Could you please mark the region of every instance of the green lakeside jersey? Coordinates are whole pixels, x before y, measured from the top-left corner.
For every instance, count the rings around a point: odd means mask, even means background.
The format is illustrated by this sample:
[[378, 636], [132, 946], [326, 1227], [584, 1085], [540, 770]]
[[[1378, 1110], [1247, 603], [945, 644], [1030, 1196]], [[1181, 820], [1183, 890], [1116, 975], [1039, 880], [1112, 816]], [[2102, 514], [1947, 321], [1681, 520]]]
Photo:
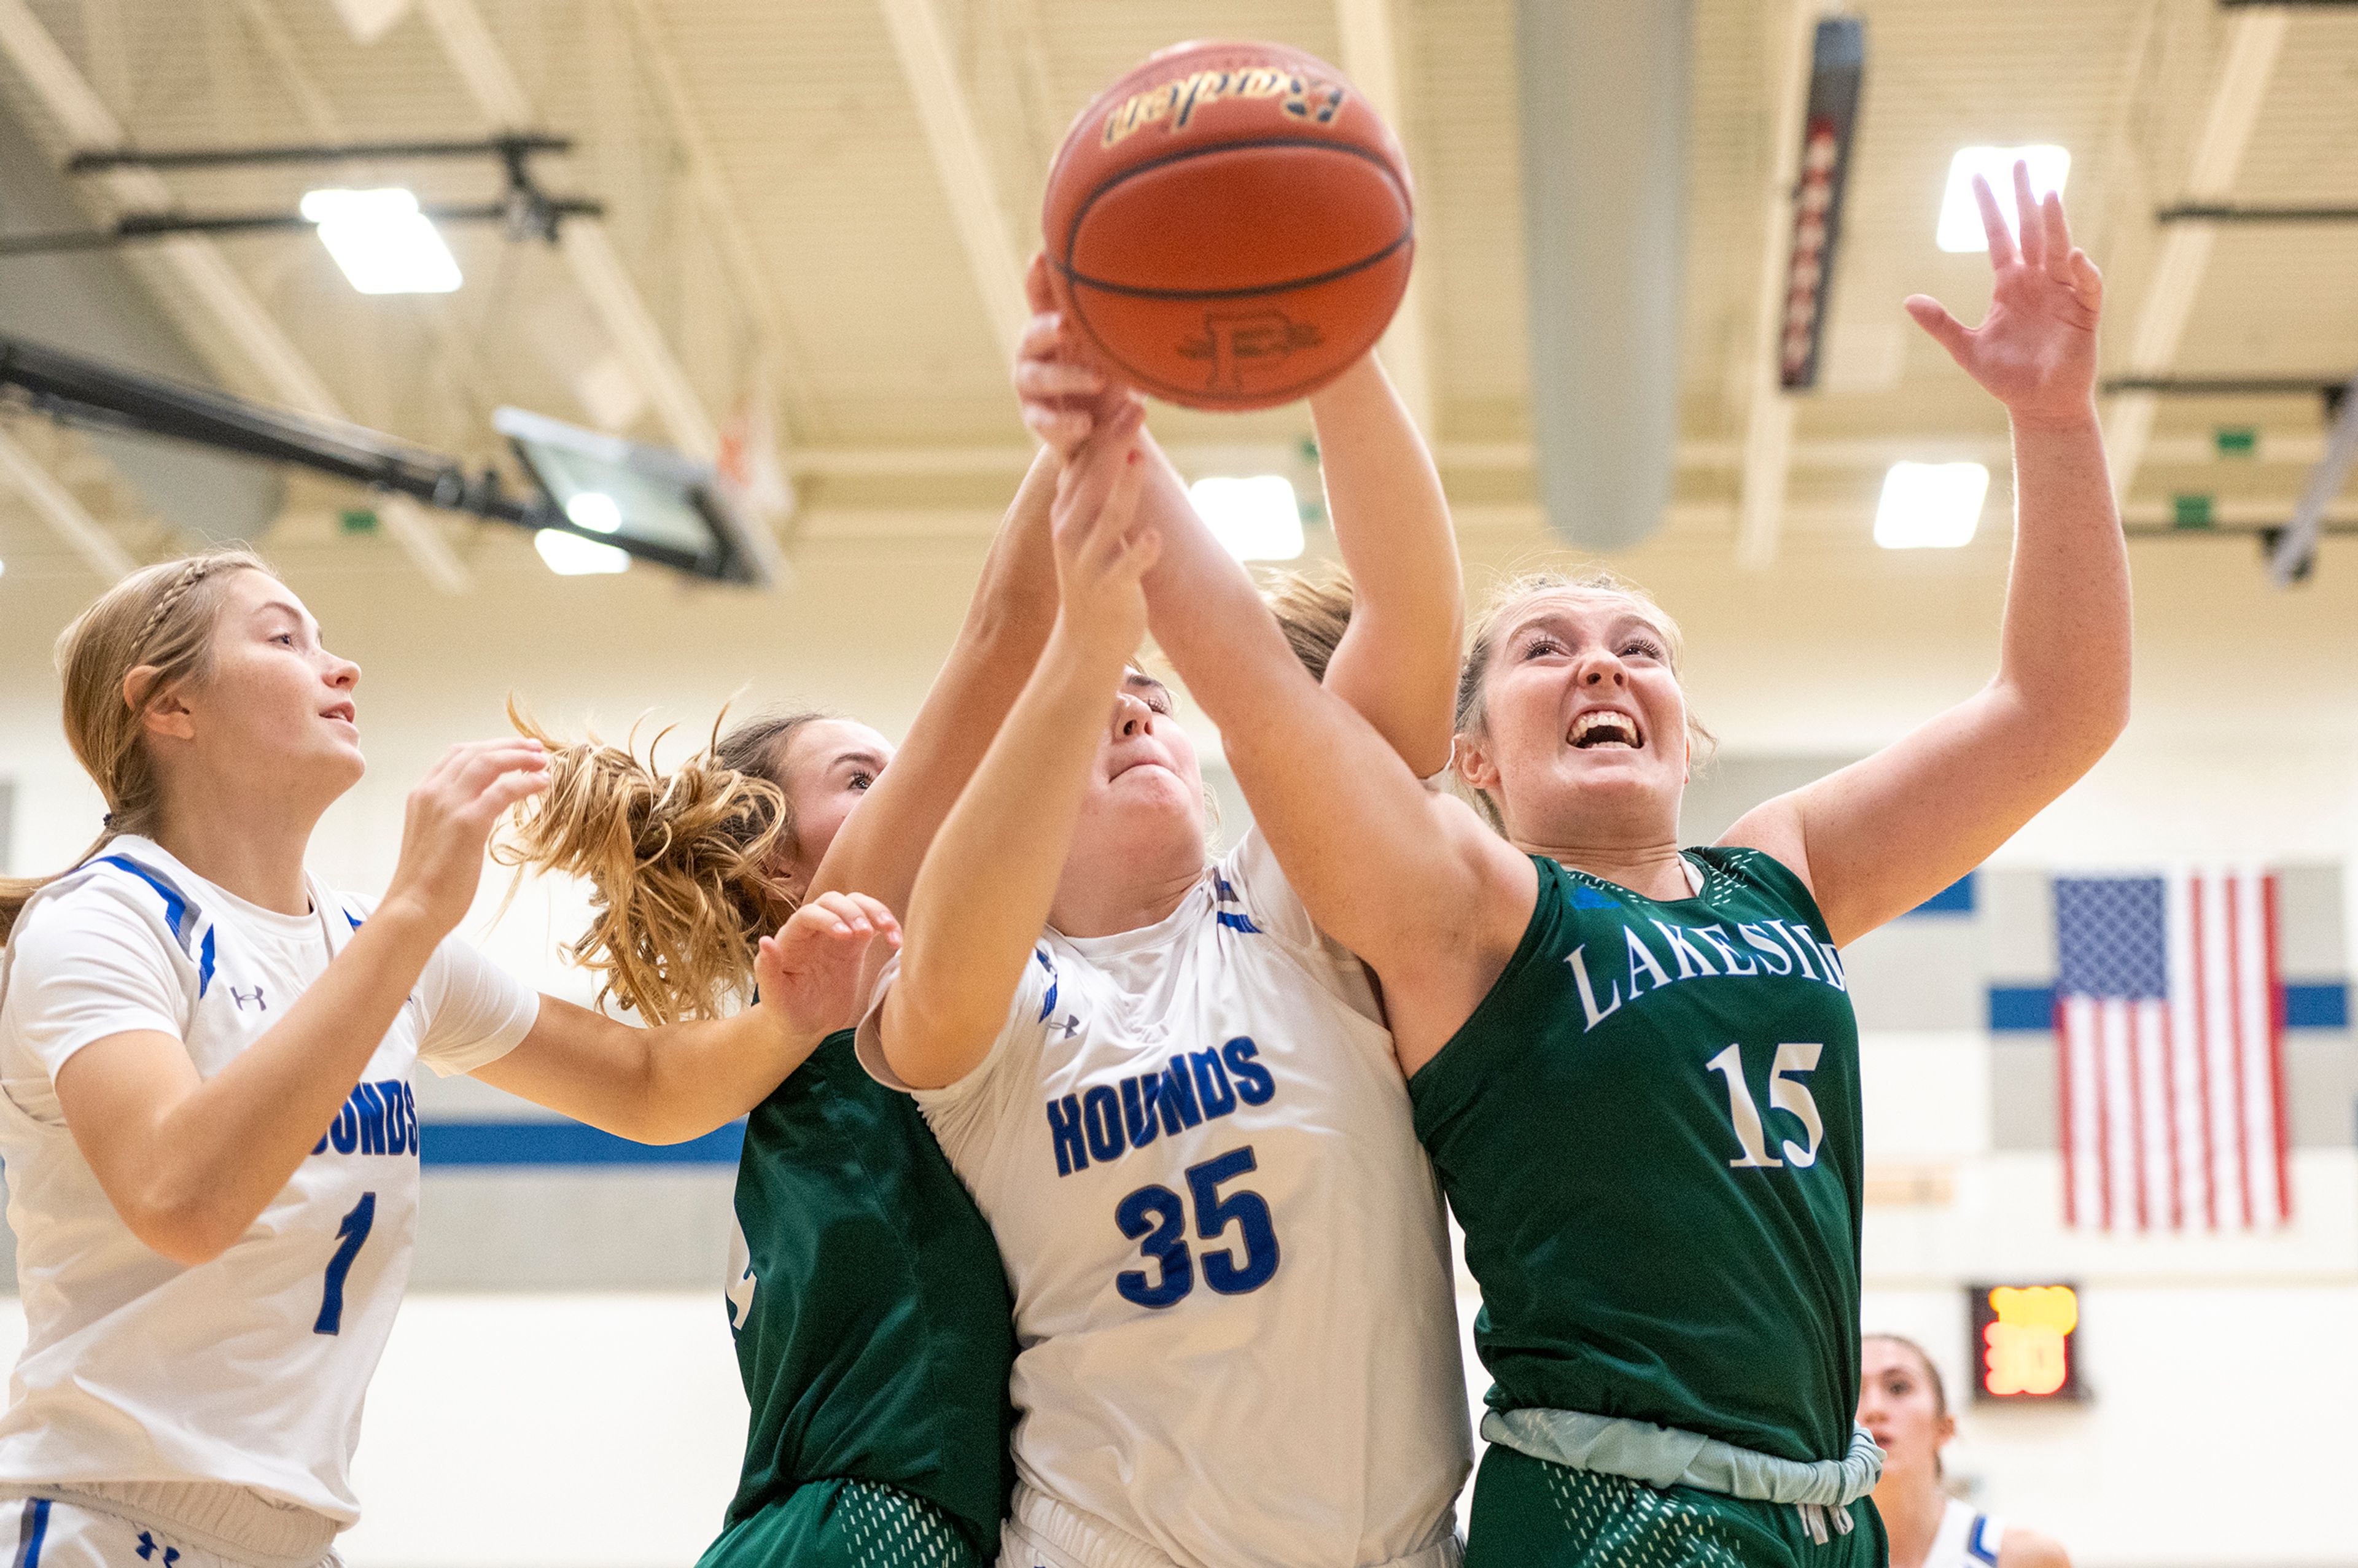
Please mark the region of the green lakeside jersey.
[[1410, 1083], [1417, 1127], [1466, 1235], [1466, 1260], [1482, 1291], [1476, 1344], [1493, 1379], [1492, 1407], [1563, 1409], [1654, 1422], [1793, 1460], [1840, 1460], [1848, 1450], [1858, 1389], [1861, 1120], [1856, 1026], [1839, 961], [1813, 898], [1789, 869], [1758, 850], [1713, 848], [1686, 851], [1704, 883], [1694, 898], [1656, 901], [1537, 856], [1537, 905], [1515, 956], [1470, 1019]]
[[749, 1117], [734, 1198], [742, 1250], [728, 1292], [730, 1320], [751, 1414], [743, 1473], [727, 1518], [733, 1526], [810, 1482], [837, 1477], [897, 1487], [939, 1506], [968, 1530], [986, 1559], [995, 1552], [1007, 1489], [1008, 1386], [1013, 1349], [1010, 1290], [991, 1234], [908, 1096], [877, 1084], [858, 1064], [849, 1030], [830, 1036]]

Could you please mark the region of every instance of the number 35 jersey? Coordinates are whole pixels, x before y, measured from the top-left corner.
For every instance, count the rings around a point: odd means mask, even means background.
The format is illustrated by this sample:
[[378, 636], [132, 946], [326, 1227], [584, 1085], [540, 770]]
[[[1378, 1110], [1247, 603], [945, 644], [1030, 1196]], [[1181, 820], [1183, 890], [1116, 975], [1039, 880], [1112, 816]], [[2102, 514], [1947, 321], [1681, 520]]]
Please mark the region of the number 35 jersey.
[[1537, 856], [1538, 903], [1519, 949], [1475, 1013], [1412, 1082], [1417, 1124], [1466, 1235], [1466, 1259], [1484, 1295], [1475, 1342], [1494, 1379], [1493, 1407], [1570, 1410], [1659, 1423], [1792, 1460], [1839, 1460], [1847, 1450], [1859, 1385], [1860, 1098], [1856, 1027], [1840, 962], [1812, 895], [1788, 868], [1757, 849], [1713, 848], [1687, 852], [1703, 881], [1693, 898], [1658, 902]]
[[420, 1175], [412, 1070], [420, 1060], [441, 1074], [470, 1071], [504, 1054], [532, 1026], [539, 999], [457, 939], [442, 943], [316, 1147], [240, 1238], [211, 1261], [184, 1267], [146, 1247], [114, 1211], [65, 1123], [52, 1079], [82, 1047], [123, 1032], [152, 1031], [181, 1040], [199, 1076], [211, 1079], [287, 1013], [363, 920], [370, 905], [308, 881], [311, 913], [295, 917], [254, 906], [200, 878], [154, 843], [126, 836], [28, 902], [0, 963], [0, 1143], [28, 1334], [0, 1422], [0, 1480], [31, 1485], [149, 1480], [217, 1482], [250, 1487], [348, 1525], [359, 1517], [348, 1474], [364, 1398], [409, 1273]]
[[[1027, 1487], [1186, 1568], [1340, 1568], [1389, 1562], [1446, 1539], [1471, 1451], [1447, 1239], [1435, 1181], [1413, 1135], [1410, 1105], [1364, 969], [1318, 934], [1256, 832], [1206, 874], [1174, 914], [1151, 927], [1099, 938], [1044, 937], [989, 1057], [959, 1083], [915, 1097], [946, 1152], [992, 1227], [1015, 1292], [1018, 1515]], [[860, 1042], [863, 1062], [888, 1083], [872, 1009]]]

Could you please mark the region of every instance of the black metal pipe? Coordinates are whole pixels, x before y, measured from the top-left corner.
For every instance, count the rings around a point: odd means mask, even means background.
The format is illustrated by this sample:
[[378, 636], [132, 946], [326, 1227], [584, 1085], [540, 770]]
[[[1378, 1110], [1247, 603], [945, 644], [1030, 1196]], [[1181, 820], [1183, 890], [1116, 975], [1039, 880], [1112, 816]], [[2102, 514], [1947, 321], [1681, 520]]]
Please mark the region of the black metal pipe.
[[469, 140], [434, 140], [276, 146], [239, 148], [194, 148], [155, 150], [124, 148], [84, 151], [71, 156], [66, 166], [69, 173], [86, 174], [121, 168], [164, 169], [330, 162], [378, 158], [508, 157], [521, 153], [567, 153], [574, 146], [570, 137], [521, 132], [513, 135]]
[[2125, 376], [2104, 380], [2101, 389], [2107, 393], [2145, 392], [2164, 395], [2203, 396], [2319, 395], [2342, 388], [2347, 377], [2297, 376], [2260, 377]]
[[[234, 213], [203, 214], [166, 212], [124, 214], [112, 230], [0, 237], [0, 257], [101, 249], [123, 243], [187, 234], [227, 234], [307, 230], [316, 225], [298, 213]], [[513, 200], [467, 204], [422, 204], [419, 213], [436, 223], [511, 222], [518, 214]], [[567, 198], [526, 201], [522, 210], [537, 232], [552, 233], [564, 218], [603, 216], [603, 204], [595, 200]]]
[[2193, 222], [2232, 223], [2320, 224], [2358, 222], [2358, 206], [2237, 206], [2209, 204], [2181, 204], [2158, 210], [2158, 222]]

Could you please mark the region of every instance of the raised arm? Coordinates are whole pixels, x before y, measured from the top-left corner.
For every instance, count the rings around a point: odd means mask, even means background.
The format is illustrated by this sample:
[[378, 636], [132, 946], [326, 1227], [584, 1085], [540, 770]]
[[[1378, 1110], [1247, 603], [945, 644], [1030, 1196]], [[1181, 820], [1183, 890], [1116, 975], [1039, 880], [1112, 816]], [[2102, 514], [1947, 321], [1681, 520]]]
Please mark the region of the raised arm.
[[[1372, 353], [1311, 398], [1329, 512], [1355, 593], [1351, 622], [1328, 664], [1325, 683], [1373, 725], [1422, 778], [1442, 770], [1450, 759], [1455, 675], [1463, 626], [1462, 579], [1451, 518], [1429, 450]], [[1035, 255], [1026, 282], [1035, 314], [1024, 338], [1016, 379], [1027, 424], [1053, 447], [1070, 452], [1119, 402], [1120, 391], [1073, 335], [1062, 331], [1042, 256]]]
[[1120, 688], [1124, 666], [1143, 634], [1145, 613], [1139, 579], [1156, 553], [1152, 532], [1131, 526], [1143, 465], [1135, 452], [1139, 414], [1132, 407], [1102, 423], [1059, 481], [1054, 543], [1061, 606], [1037, 666], [926, 853], [911, 897], [901, 974], [885, 997], [881, 1025], [882, 1048], [894, 1073], [914, 1087], [936, 1087], [957, 1081], [980, 1064], [1005, 1023], [1011, 1001], [1048, 915], [1075, 832], [1101, 726]]
[[489, 1084], [616, 1135], [650, 1144], [676, 1143], [711, 1131], [758, 1105], [824, 1038], [858, 1012], [863, 963], [872, 947], [897, 947], [900, 929], [889, 908], [866, 895], [829, 892], [806, 901], [774, 935], [762, 938], [756, 961], [759, 1003], [730, 1017], [637, 1028], [556, 998], [543, 997], [533, 1028], [514, 1050], [472, 1074]]
[[1428, 449], [1373, 353], [1311, 398], [1330, 520], [1355, 591], [1351, 621], [1329, 664], [1324, 684], [1366, 718], [1421, 778], [1438, 773], [1450, 762], [1456, 676], [1464, 631], [1462, 574], [1448, 506]]
[[209, 1261], [238, 1240], [294, 1175], [349, 1096], [435, 952], [471, 904], [490, 830], [502, 810], [546, 784], [546, 759], [537, 741], [510, 741], [455, 746], [408, 796], [399, 860], [392, 884], [373, 914], [279, 1022], [212, 1077], [200, 1077], [181, 1039], [156, 1031], [131, 1031], [97, 1040], [69, 1057], [59, 1070], [54, 1086], [69, 1129], [107, 1198], [135, 1237], [157, 1252], [187, 1267]]
[[904, 911], [927, 847], [1036, 665], [1056, 610], [1055, 582], [1047, 531], [1060, 462], [1053, 447], [1037, 453], [995, 538], [957, 643], [929, 692], [901, 749], [824, 853], [808, 892], [855, 891], [872, 896], [895, 912]]
[[2130, 593], [2126, 557], [2093, 399], [2102, 283], [2095, 266], [2072, 243], [2059, 197], [2033, 201], [2024, 165], [2014, 173], [2023, 232], [2017, 248], [1986, 185], [1976, 180], [1996, 283], [1990, 312], [1980, 329], [1966, 329], [1930, 297], [1911, 297], [1908, 310], [2010, 413], [2017, 514], [1996, 676], [1979, 692], [1868, 759], [1755, 809], [1722, 840], [1775, 853], [1810, 883], [1837, 944], [1846, 942], [1900, 914], [1972, 870], [2088, 770], [2115, 741], [2128, 717], [2131, 657]]

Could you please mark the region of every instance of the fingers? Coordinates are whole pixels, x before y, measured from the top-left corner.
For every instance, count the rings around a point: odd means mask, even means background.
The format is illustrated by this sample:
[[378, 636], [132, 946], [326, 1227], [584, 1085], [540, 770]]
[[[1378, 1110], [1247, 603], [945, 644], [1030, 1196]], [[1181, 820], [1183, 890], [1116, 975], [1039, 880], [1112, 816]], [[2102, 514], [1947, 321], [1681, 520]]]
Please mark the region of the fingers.
[[1045, 252], [1034, 252], [1027, 267], [1025, 278], [1025, 294], [1035, 317], [1054, 310], [1055, 301]]
[[2043, 207], [2032, 194], [2027, 160], [2017, 159], [2013, 167], [2012, 175], [2019, 232], [2019, 253], [2023, 262], [2034, 268], [2043, 266], [2046, 249], [2045, 214]]
[[1913, 295], [1905, 299], [1904, 307], [1912, 319], [1962, 365], [1965, 364], [1971, 351], [1973, 334], [1937, 301], [1925, 295]]
[[[1042, 355], [1020, 359], [1013, 376], [1017, 394], [1026, 401], [1067, 397], [1095, 398], [1106, 389], [1106, 376], [1098, 367], [1079, 361]], [[1034, 319], [1051, 321], [1055, 318]]]
[[2043, 230], [2043, 265], [2050, 276], [2060, 282], [2070, 283], [2073, 267], [2071, 259], [2075, 250], [2059, 192], [2050, 191], [2041, 201], [2039, 211]]
[[2101, 309], [2104, 287], [2101, 272], [2085, 252], [2075, 248], [2070, 253], [2069, 261], [2072, 287], [2081, 304], [2092, 311]]
[[2013, 239], [1994, 193], [1985, 178], [1976, 172], [1973, 179], [1973, 189], [1984, 222], [1989, 258], [1994, 267], [2003, 266], [2016, 260], [2017, 254]]

